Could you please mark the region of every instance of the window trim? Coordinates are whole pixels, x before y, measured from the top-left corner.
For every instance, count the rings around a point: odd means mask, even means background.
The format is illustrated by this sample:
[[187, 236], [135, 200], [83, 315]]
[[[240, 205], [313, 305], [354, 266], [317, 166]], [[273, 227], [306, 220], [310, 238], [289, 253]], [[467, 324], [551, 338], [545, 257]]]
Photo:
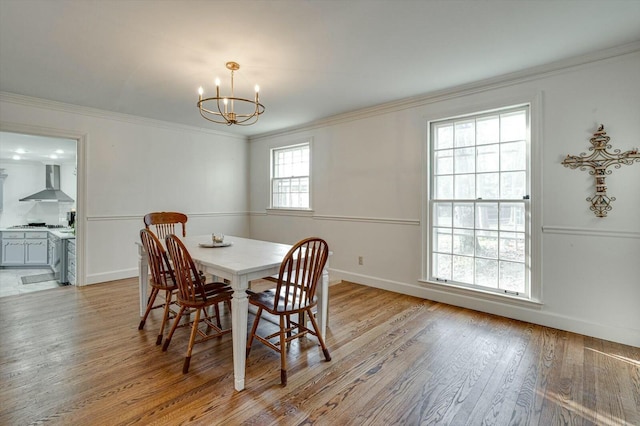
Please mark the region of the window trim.
[[[285, 214], [288, 212], [294, 216], [297, 212], [304, 212], [313, 211], [312, 206], [312, 176], [313, 138], [311, 137], [304, 140], [270, 148], [269, 183], [269, 202], [266, 211], [275, 214]], [[309, 202], [308, 207], [279, 207], [273, 205], [273, 190], [274, 170], [274, 155], [277, 151], [295, 148], [304, 146], [308, 146], [309, 150], [308, 191], [308, 196]]]
[[[452, 109], [443, 114], [425, 116], [422, 170], [422, 220], [421, 277], [417, 281], [425, 286], [442, 289], [449, 292], [479, 298], [529, 306], [542, 306], [542, 249], [541, 245], [542, 215], [542, 172], [541, 151], [542, 91], [528, 91], [519, 95], [511, 96], [494, 96], [493, 100], [481, 103], [467, 102], [465, 106]], [[430, 268], [433, 261], [430, 235], [432, 223], [430, 208], [430, 199], [432, 178], [431, 173], [431, 146], [432, 140], [431, 129], [432, 123], [453, 119], [459, 119], [512, 108], [520, 106], [529, 106], [529, 144], [528, 157], [530, 170], [528, 174], [530, 194], [528, 211], [530, 222], [529, 236], [530, 248], [527, 254], [530, 274], [529, 295], [504, 294], [457, 284], [439, 282], [430, 279]]]

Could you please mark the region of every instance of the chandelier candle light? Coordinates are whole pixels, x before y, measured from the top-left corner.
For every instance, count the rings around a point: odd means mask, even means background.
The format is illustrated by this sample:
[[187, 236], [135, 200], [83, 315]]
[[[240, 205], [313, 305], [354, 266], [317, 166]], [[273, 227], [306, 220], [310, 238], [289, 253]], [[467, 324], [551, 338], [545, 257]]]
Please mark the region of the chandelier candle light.
[[199, 99], [197, 103], [201, 116], [206, 119], [215, 123], [230, 125], [241, 125], [246, 126], [251, 125], [257, 122], [260, 115], [265, 112], [265, 108], [259, 101], [259, 86], [255, 85], [255, 99], [251, 100], [243, 98], [235, 97], [234, 90], [234, 72], [240, 68], [239, 64], [235, 62], [227, 62], [225, 67], [231, 71], [231, 96], [220, 96], [220, 81], [217, 77], [215, 81], [216, 87], [216, 97], [203, 98], [203, 88], [199, 87]]

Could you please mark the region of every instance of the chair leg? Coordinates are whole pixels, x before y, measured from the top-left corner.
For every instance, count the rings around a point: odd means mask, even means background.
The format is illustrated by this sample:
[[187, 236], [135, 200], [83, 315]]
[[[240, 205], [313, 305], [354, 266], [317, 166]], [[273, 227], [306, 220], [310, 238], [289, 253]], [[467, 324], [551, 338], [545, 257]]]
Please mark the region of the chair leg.
[[149, 296], [147, 305], [145, 313], [142, 319], [139, 324], [138, 329], [138, 330], [142, 330], [144, 327], [147, 318], [153, 306], [153, 304], [159, 291], [159, 289], [154, 287], [152, 290], [151, 295]]
[[162, 347], [162, 352], [167, 351], [169, 345], [171, 341], [172, 336], [178, 326], [184, 311], [185, 311], [185, 307], [181, 306], [179, 311], [175, 318], [171, 329]]
[[262, 308], [258, 308], [250, 334], [247, 342], [246, 351], [246, 358], [248, 358], [251, 348], [252, 344], [258, 325], [262, 312]]
[[287, 386], [287, 376], [286, 353], [285, 347], [286, 343], [286, 339], [285, 336], [286, 330], [285, 328], [286, 322], [289, 322], [288, 315], [285, 323], [285, 315], [280, 315], [280, 344], [281, 366], [281, 382], [282, 386]]
[[190, 337], [188, 345], [187, 352], [184, 362], [182, 372], [184, 374], [188, 373], [190, 362], [193, 347], [198, 327], [200, 318], [200, 309], [197, 309], [195, 313], [195, 318], [193, 323]]
[[222, 327], [221, 323], [219, 307], [218, 303], [217, 302], [214, 306], [216, 319], [217, 326], [220, 328]]
[[331, 357], [328, 349], [325, 344], [324, 340], [321, 335], [315, 318], [313, 314], [309, 308], [308, 313], [308, 315], [314, 329], [319, 342], [322, 348], [324, 356], [326, 361], [331, 361]]
[[169, 316], [170, 306], [172, 299], [172, 291], [168, 290], [165, 293], [165, 304], [163, 316], [159, 333], [156, 341], [156, 345], [160, 345], [162, 343], [164, 330], [167, 321]]
[[287, 341], [286, 343], [287, 349], [290, 348], [291, 344], [291, 340], [287, 340], [291, 337], [292, 333], [291, 326], [291, 320], [290, 315], [286, 315], [286, 331]]

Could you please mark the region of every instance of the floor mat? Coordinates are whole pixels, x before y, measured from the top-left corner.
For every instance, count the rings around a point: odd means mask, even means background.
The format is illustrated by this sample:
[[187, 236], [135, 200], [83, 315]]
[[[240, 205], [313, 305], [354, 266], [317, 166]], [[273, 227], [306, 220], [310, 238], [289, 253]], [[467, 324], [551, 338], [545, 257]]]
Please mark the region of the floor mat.
[[44, 273], [46, 274], [41, 274], [21, 277], [22, 283], [23, 284], [30, 284], [56, 280], [53, 273]]

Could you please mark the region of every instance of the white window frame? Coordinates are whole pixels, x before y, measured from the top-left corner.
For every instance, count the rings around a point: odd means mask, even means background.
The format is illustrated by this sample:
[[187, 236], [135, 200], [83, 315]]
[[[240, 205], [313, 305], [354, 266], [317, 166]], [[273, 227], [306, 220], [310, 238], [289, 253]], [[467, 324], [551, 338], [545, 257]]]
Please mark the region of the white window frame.
[[[312, 140], [309, 139], [305, 141], [277, 147], [271, 148], [270, 153], [270, 170], [269, 193], [269, 206], [268, 210], [281, 211], [311, 211], [312, 201], [312, 179], [311, 175], [312, 153]], [[300, 207], [280, 206], [274, 204], [274, 183], [276, 179], [296, 179], [299, 178], [308, 178], [308, 189], [307, 193], [308, 199], [308, 205], [305, 207]], [[303, 174], [297, 175], [275, 177], [275, 157], [279, 152], [297, 149], [307, 147], [309, 151], [309, 167], [307, 176]]]
[[[449, 114], [426, 119], [426, 140], [423, 158], [423, 174], [422, 255], [422, 278], [418, 280], [425, 285], [437, 289], [445, 287], [450, 291], [457, 294], [530, 306], [542, 306], [541, 259], [541, 204], [540, 149], [540, 141], [541, 93], [538, 93], [494, 101], [453, 111]], [[527, 176], [527, 184], [529, 199], [525, 201], [527, 225], [527, 249], [525, 262], [528, 279], [526, 294], [505, 293], [499, 290], [461, 283], [437, 281], [431, 274], [433, 254], [431, 237], [433, 225], [431, 214], [432, 197], [431, 192], [433, 178], [432, 159], [432, 137], [431, 132], [432, 124], [448, 120], [468, 118], [524, 106], [528, 107], [529, 121], [527, 152], [528, 171]]]

